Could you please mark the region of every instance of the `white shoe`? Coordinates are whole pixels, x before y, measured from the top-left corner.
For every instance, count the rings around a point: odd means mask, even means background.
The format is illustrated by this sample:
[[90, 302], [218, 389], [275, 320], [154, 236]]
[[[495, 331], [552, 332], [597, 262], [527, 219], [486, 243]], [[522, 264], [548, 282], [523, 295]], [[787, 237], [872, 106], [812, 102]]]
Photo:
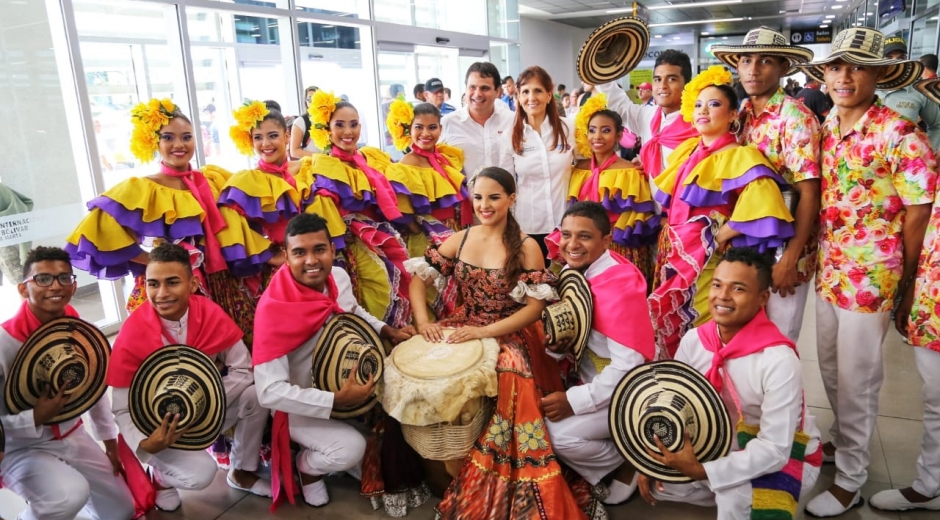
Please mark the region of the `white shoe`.
[[155, 506], [159, 509], [163, 511], [169, 512], [177, 510], [181, 505], [181, 501], [180, 496], [176, 488], [170, 488], [166, 489], [159, 489], [155, 491]]
[[[308, 485], [303, 485], [301, 476], [298, 474], [298, 481], [301, 482], [301, 488], [305, 503], [310, 506], [315, 507], [321, 507], [329, 503], [329, 495], [325, 483], [323, 479]], [[298, 471], [303, 474], [312, 475], [313, 471], [306, 462], [305, 454], [307, 450], [301, 450], [297, 455], [295, 461]]]
[[871, 506], [881, 510], [894, 511], [903, 511], [916, 509], [935, 510], [940, 510], [940, 496], [936, 497], [924, 502], [909, 502], [900, 491], [896, 489], [891, 489], [878, 492], [872, 496], [869, 501]]
[[602, 503], [609, 505], [617, 505], [625, 503], [632, 497], [638, 486], [638, 477], [635, 475], [632, 482], [628, 484], [620, 481], [616, 479], [612, 480], [610, 485], [608, 488], [609, 492], [607, 497], [602, 499]]
[[840, 501], [830, 492], [826, 490], [812, 499], [806, 506], [806, 513], [810, 516], [819, 518], [826, 517], [832, 517], [841, 515], [853, 508], [861, 506], [864, 502], [861, 496], [860, 491], [856, 493], [848, 507], [844, 507]]
[[270, 480], [258, 477], [251, 487], [247, 488], [241, 487], [232, 480], [230, 476], [226, 476], [227, 483], [231, 488], [242, 491], [248, 492], [261, 497], [267, 497], [269, 498], [273, 496], [271, 484]]

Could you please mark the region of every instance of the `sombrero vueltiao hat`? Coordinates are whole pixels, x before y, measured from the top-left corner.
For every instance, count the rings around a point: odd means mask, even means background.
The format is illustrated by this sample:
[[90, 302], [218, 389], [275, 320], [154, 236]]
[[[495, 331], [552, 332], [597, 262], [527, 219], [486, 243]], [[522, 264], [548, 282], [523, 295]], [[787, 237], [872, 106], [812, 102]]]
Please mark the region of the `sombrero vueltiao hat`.
[[[312, 363], [312, 384], [318, 389], [331, 392], [339, 392], [353, 367], [358, 365], [355, 378], [359, 384], [366, 384], [371, 374], [375, 380], [381, 379], [384, 369], [384, 351], [380, 337], [365, 320], [351, 313], [342, 313], [335, 315], [326, 322], [315, 348]], [[359, 406], [348, 408], [334, 408], [330, 417], [344, 419], [358, 416], [373, 408], [378, 401], [374, 394]]]
[[12, 414], [34, 408], [46, 385], [50, 383], [53, 394], [65, 385], [68, 399], [61, 411], [49, 423], [59, 423], [76, 418], [92, 407], [106, 391], [105, 377], [110, 359], [111, 348], [104, 334], [93, 325], [76, 317], [63, 317], [48, 322], [28, 337], [18, 352], [10, 369], [5, 390], [5, 404]]
[[177, 429], [190, 428], [171, 448], [194, 451], [204, 449], [213, 444], [221, 433], [227, 404], [224, 386], [218, 369], [213, 361], [203, 352], [185, 345], [173, 344], [158, 349], [144, 360], [135, 373], [129, 388], [129, 410], [132, 421], [139, 430], [148, 436], [159, 427], [168, 412], [172, 419], [175, 414], [180, 414]]
[[884, 58], [885, 37], [880, 31], [865, 27], [858, 27], [844, 30], [836, 35], [832, 45], [832, 51], [829, 57], [801, 65], [800, 68], [809, 76], [825, 84], [824, 69], [825, 65], [839, 59], [851, 64], [866, 66], [882, 66], [887, 68], [885, 74], [877, 84], [877, 88], [883, 90], [896, 90], [912, 84], [919, 78], [923, 70], [923, 66], [919, 61], [903, 60], [893, 60]]
[[940, 77], [937, 77], [918, 81], [914, 85], [915, 89], [923, 94], [929, 99], [934, 102], [940, 104]]
[[597, 29], [587, 38], [580, 51], [577, 62], [578, 75], [587, 83], [596, 85], [617, 80], [635, 68], [646, 53], [649, 46], [650, 36], [648, 25], [643, 20], [633, 17], [622, 17], [606, 23]]
[[692, 481], [688, 477], [659, 463], [647, 453], [646, 447], [656, 453], [660, 451], [652, 437], [656, 434], [669, 451], [678, 451], [682, 446], [687, 431], [690, 435], [697, 460], [704, 463], [725, 456], [731, 447], [732, 437], [732, 426], [727, 409], [715, 389], [703, 375], [684, 363], [670, 360], [649, 363], [638, 366], [625, 375], [613, 392], [609, 415], [609, 424], [613, 440], [619, 451], [632, 465], [645, 475], [665, 482], [680, 483]]
[[787, 38], [781, 33], [765, 26], [748, 31], [741, 45], [715, 45], [710, 48], [715, 57], [730, 67], [737, 69], [741, 54], [759, 54], [777, 56], [787, 59], [791, 67], [785, 72], [785, 76], [792, 75], [798, 71], [797, 65], [812, 61], [814, 54], [810, 49], [788, 44]]
[[581, 273], [572, 269], [564, 269], [559, 276], [558, 292], [560, 297], [558, 302], [548, 306], [543, 310], [542, 319], [545, 332], [549, 345], [567, 341], [575, 358], [577, 367], [585, 349], [592, 328], [593, 312], [593, 299], [589, 284]]

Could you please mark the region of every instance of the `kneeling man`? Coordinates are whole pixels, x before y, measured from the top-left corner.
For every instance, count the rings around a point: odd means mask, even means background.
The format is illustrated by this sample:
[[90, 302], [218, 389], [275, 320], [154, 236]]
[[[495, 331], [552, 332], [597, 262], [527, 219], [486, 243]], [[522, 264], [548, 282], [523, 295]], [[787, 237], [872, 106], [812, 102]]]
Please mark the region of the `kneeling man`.
[[328, 232], [326, 220], [315, 214], [300, 214], [291, 219], [286, 228], [285, 245], [288, 262], [279, 268], [260, 299], [256, 313], [253, 358], [255, 379], [261, 404], [276, 411], [272, 437], [272, 473], [275, 480], [275, 506], [283, 493], [279, 481], [284, 480], [288, 500], [293, 503], [293, 475], [290, 469], [289, 441], [293, 440], [302, 447], [295, 460], [301, 476], [301, 488], [305, 502], [314, 507], [324, 506], [330, 500], [322, 476], [334, 472], [346, 471], [356, 478], [361, 478], [361, 463], [366, 447], [365, 437], [349, 423], [329, 418], [333, 409], [354, 407], [372, 396], [376, 380], [360, 386], [356, 381], [353, 370], [341, 389], [335, 393], [312, 388], [311, 360], [324, 323], [336, 313], [350, 312], [364, 319], [384, 338], [397, 342], [413, 336], [413, 328], [399, 329], [390, 327], [364, 310], [355, 300], [349, 275], [341, 268], [333, 266], [335, 251]]
[[[646, 282], [642, 274], [632, 263], [608, 249], [611, 242], [611, 224], [605, 208], [597, 202], [577, 202], [566, 211], [562, 219], [559, 250], [569, 269], [579, 270], [589, 282], [595, 304], [592, 328], [578, 371], [581, 384], [570, 388], [565, 392], [554, 392], [541, 400], [555, 452], [562, 460], [594, 486], [611, 473], [613, 477], [605, 503], [616, 504], [626, 501], [636, 489], [635, 470], [619, 453], [612, 440], [608, 423], [608, 411], [613, 391], [624, 375], [633, 368], [652, 359], [655, 351], [653, 330], [646, 302]], [[560, 351], [568, 345], [548, 345], [549, 350]]]
[[210, 485], [217, 471], [216, 461], [205, 451], [189, 451], [171, 448], [184, 432], [176, 430], [176, 417], [165, 417], [163, 426], [148, 436], [134, 426], [128, 407], [128, 392], [134, 374], [146, 357], [168, 344], [182, 344], [198, 349], [213, 359], [221, 371], [227, 402], [223, 431], [235, 426], [232, 450], [232, 463], [226, 480], [230, 487], [262, 496], [271, 497], [271, 482], [254, 474], [259, 468], [262, 437], [269, 412], [259, 405], [251, 369], [251, 357], [242, 339], [243, 333], [222, 308], [208, 298], [194, 294], [198, 286], [191, 267], [189, 251], [180, 246], [168, 243], [152, 249], [145, 275], [148, 301], [133, 312], [124, 324], [114, 344], [107, 382], [113, 387], [113, 410], [122, 433], [131, 448], [142, 462], [151, 466], [156, 492], [156, 506], [163, 511], [173, 511], [181, 505], [177, 489], [198, 490]]
[[696, 458], [688, 442], [677, 452], [669, 452], [657, 438], [662, 454], [659, 461], [693, 479], [689, 484], [655, 483], [643, 475], [638, 478], [641, 495], [653, 505], [658, 499], [718, 507], [718, 519], [757, 519], [759, 510], [788, 511], [795, 516], [799, 497], [815, 485], [822, 459], [815, 418], [807, 413], [804, 402], [802, 367], [794, 345], [767, 317], [764, 307], [770, 296], [772, 269], [769, 259], [752, 249], [732, 247], [717, 266], [709, 293], [709, 304], [712, 320], [690, 331], [683, 337], [675, 359], [686, 363], [705, 375], [721, 395], [737, 428], [736, 442], [727, 456], [702, 464]]

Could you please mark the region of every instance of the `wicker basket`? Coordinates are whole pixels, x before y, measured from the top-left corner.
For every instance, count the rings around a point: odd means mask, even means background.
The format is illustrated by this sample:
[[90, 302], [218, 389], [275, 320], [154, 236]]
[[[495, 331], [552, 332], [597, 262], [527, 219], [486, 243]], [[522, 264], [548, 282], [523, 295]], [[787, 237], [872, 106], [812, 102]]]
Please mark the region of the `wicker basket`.
[[401, 425], [403, 435], [407, 443], [421, 456], [426, 459], [443, 461], [460, 459], [466, 456], [482, 432], [493, 412], [494, 406], [492, 399], [485, 399], [483, 405], [468, 424], [458, 425], [442, 423], [424, 426]]

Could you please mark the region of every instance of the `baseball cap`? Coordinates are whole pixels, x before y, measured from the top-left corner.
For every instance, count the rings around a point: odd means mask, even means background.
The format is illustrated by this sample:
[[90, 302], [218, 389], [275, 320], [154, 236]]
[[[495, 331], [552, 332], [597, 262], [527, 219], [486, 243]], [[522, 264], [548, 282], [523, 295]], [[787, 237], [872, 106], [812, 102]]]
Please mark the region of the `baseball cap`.
[[907, 43], [900, 37], [895, 36], [885, 39], [884, 54], [886, 57], [889, 53], [897, 51], [902, 51], [907, 55]]
[[437, 78], [432, 78], [427, 80], [425, 84], [425, 92], [435, 92], [443, 90], [444, 86], [441, 80]]
[[638, 90], [652, 90], [652, 85], [647, 82], [643, 82], [645, 83], [641, 83], [638, 87]]

